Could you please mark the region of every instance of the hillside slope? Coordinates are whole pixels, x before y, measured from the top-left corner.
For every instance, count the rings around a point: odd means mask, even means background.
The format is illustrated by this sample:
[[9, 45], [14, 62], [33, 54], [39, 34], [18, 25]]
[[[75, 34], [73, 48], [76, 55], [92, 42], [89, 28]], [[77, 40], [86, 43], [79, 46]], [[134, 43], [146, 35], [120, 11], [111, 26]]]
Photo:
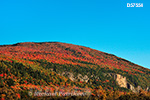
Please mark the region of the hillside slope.
[[89, 89], [93, 93], [94, 89], [100, 86], [107, 91], [111, 91], [116, 90], [129, 92], [127, 91], [139, 92], [140, 88], [141, 89], [148, 91], [150, 90], [150, 70], [141, 66], [140, 66], [111, 54], [106, 53], [86, 47], [70, 44], [55, 42], [49, 42], [37, 43], [27, 42], [25, 43], [19, 43], [12, 45], [0, 45], [0, 73], [1, 89], [5, 89], [11, 93], [17, 93], [17, 91], [29, 90], [31, 88], [35, 88], [39, 87], [45, 88], [45, 86], [50, 86], [50, 91], [55, 91], [59, 87], [70, 87], [70, 90], [76, 88], [80, 89], [81, 93], [85, 87]]

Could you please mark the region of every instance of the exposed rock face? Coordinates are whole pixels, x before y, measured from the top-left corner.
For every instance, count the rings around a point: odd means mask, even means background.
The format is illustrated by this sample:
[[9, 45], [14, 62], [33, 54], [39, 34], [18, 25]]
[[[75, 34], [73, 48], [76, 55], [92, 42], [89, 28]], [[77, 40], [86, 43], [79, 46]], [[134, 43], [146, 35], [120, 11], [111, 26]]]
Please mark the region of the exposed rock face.
[[137, 92], [134, 86], [128, 83], [127, 84], [127, 88], [133, 91], [133, 92]]
[[142, 89], [139, 85], [136, 89], [134, 86], [127, 82], [126, 77], [124, 77], [119, 74], [114, 74], [114, 78], [117, 82], [120, 87], [128, 88], [129, 89], [133, 91], [131, 92], [135, 92], [136, 93], [137, 92], [138, 94], [141, 89]]
[[61, 76], [62, 75], [63, 76], [67, 76], [69, 79], [73, 81], [77, 81], [78, 79], [83, 82], [88, 82], [89, 79], [87, 75], [83, 76], [80, 74], [78, 74], [76, 78], [73, 74], [74, 73], [68, 72], [62, 72]]
[[150, 91], [150, 87], [148, 87], [147, 86], [146, 91]]
[[[120, 87], [126, 88], [132, 90], [132, 92], [136, 92], [135, 93], [140, 91], [142, 88], [139, 86], [136, 88], [131, 84], [127, 81], [126, 77], [123, 76], [119, 74], [111, 73], [104, 73], [102, 74], [106, 77], [113, 77], [116, 81]], [[76, 78], [73, 73], [69, 72], [63, 72], [59, 75], [66, 76], [71, 80], [74, 81], [78, 81], [79, 80], [83, 82], [88, 82], [89, 78], [87, 75], [82, 76], [82, 74], [77, 74]], [[144, 90], [149, 91], [150, 91], [150, 88], [148, 87]], [[91, 75], [91, 77], [94, 77], [94, 75]]]
[[73, 81], [77, 80], [75, 79], [73, 74], [69, 72], [68, 73], [68, 78]]
[[70, 80], [75, 81], [77, 79], [75, 79], [73, 74], [70, 72], [62, 72], [61, 75], [63, 76], [67, 76]]
[[135, 91], [139, 93], [142, 88], [140, 87], [142, 86], [139, 86], [135, 89], [138, 91]]
[[127, 87], [127, 82], [126, 77], [124, 77], [119, 74], [115, 74], [114, 77], [114, 78], [117, 82], [120, 87], [128, 88]]
[[77, 78], [81, 80], [79, 81], [88, 82], [89, 79], [87, 75], [84, 76], [84, 77], [80, 74], [78, 74]]

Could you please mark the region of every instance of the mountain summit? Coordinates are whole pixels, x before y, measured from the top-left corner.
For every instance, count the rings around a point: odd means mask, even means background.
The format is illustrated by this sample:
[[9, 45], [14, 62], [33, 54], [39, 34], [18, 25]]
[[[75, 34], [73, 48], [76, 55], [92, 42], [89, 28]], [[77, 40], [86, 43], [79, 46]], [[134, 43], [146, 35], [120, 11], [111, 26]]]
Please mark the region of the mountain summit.
[[97, 87], [101, 87], [107, 91], [112, 91], [117, 90], [127, 92], [131, 91], [137, 93], [142, 89], [146, 91], [150, 91], [150, 70], [126, 60], [118, 57], [114, 55], [103, 52], [86, 47], [71, 44], [55, 42], [45, 42], [39, 43], [28, 42], [24, 43], [19, 43], [11, 45], [0, 45], [0, 74], [1, 86], [2, 88], [6, 87], [8, 91], [15, 92], [20, 91], [27, 90], [32, 87], [43, 86], [51, 86], [51, 91], [55, 90], [59, 87], [74, 87], [83, 88], [89, 88], [93, 92]]

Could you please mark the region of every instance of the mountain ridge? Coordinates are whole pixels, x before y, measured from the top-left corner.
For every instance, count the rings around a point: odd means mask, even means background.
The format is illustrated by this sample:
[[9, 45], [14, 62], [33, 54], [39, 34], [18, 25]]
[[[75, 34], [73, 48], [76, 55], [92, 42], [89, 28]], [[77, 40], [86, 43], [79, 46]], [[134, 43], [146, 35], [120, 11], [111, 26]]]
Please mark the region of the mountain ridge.
[[22, 43], [17, 43], [10, 45], [0, 45], [0, 47], [14, 46], [23, 46], [34, 45], [39, 44], [40, 45], [49, 43], [47, 44], [51, 43], [49, 44], [53, 43], [57, 43], [60, 44], [58, 43], [65, 44], [76, 46], [83, 47], [91, 49], [95, 51], [95, 50], [99, 52], [104, 53], [106, 55], [112, 56], [118, 58], [116, 59], [122, 60], [129, 63], [133, 64], [144, 69], [149, 70], [150, 70], [150, 69], [144, 67], [140, 65], [134, 63], [121, 57], [116, 56], [116, 55], [104, 52], [94, 49], [92, 49], [92, 48], [79, 45], [72, 44], [57, 42], [20, 42]]
[[5, 87], [16, 92], [18, 91], [13, 90], [14, 88], [20, 91], [24, 90], [25, 91], [29, 90], [29, 88], [39, 86], [53, 86], [52, 90], [55, 91], [59, 87], [65, 87], [69, 86], [70, 88], [74, 90], [73, 86], [81, 89], [86, 87], [90, 89], [92, 93], [96, 94], [95, 93], [95, 89], [98, 87], [102, 87], [106, 91], [112, 91], [116, 90], [126, 92], [138, 92], [142, 89], [146, 91], [150, 91], [150, 70], [141, 66], [140, 66], [122, 58], [116, 56], [112, 54], [110, 54], [100, 51], [87, 47], [76, 45], [64, 43], [56, 42], [42, 42], [38, 43], [30, 42], [26, 42], [22, 43], [18, 43], [11, 45], [6, 45], [0, 46], [0, 81], [4, 84], [0, 87]]
[[[79, 46], [92, 49], [93, 48], [89, 47], [88, 47], [80, 45], [73, 44], [69, 43], [59, 42], [19, 42], [17, 43], [4, 45], [0, 45], [0, 47], [13, 46], [22, 46], [29, 45], [33, 44], [31, 45], [40, 44], [41, 45], [47, 43], [60, 43], [72, 45], [77, 46]], [[95, 50], [101, 52], [107, 55], [113, 56], [118, 58], [129, 63], [131, 63], [138, 66], [148, 70], [150, 70], [150, 69], [145, 67], [141, 65], [139, 65], [131, 61], [124, 59], [126, 58], [119, 57], [114, 54], [108, 53], [95, 49], [92, 50]]]

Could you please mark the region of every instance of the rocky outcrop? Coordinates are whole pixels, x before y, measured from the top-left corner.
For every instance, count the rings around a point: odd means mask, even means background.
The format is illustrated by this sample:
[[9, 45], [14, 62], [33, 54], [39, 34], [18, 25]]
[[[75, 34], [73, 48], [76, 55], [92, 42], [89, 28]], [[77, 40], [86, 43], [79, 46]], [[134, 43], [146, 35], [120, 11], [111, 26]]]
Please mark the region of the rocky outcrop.
[[135, 92], [133, 93], [137, 92], [134, 86], [128, 83], [127, 84], [127, 88], [131, 90], [133, 91], [131, 92]]
[[133, 90], [133, 86], [127, 82], [127, 81], [126, 77], [123, 76], [119, 74], [111, 73], [104, 73], [102, 74], [106, 77], [113, 77], [116, 81], [120, 87], [127, 88], [132, 88]]
[[73, 73], [69, 72], [62, 72], [61, 76], [62, 75], [63, 76], [67, 76], [70, 80], [74, 81], [78, 81], [79, 80], [83, 82], [88, 82], [89, 79], [87, 75], [81, 76], [83, 75], [79, 74], [75, 77]]
[[146, 91], [150, 91], [150, 87], [148, 87], [147, 86]]
[[84, 82], [88, 82], [89, 79], [87, 75], [83, 76], [80, 74], [79, 73], [77, 77], [80, 81]]
[[132, 90], [132, 92], [139, 93], [140, 90], [142, 89], [141, 86], [138, 86], [136, 89], [132, 84], [128, 83], [126, 77], [123, 76], [119, 74], [114, 74], [114, 78], [120, 87], [122, 87]]
[[126, 77], [124, 77], [119, 74], [114, 74], [114, 78], [117, 82], [120, 87], [128, 88], [127, 87], [127, 82]]
[[[116, 81], [120, 87], [126, 88], [132, 90], [130, 91], [137, 93], [141, 91], [139, 90], [143, 89], [139, 86], [136, 87], [136, 88], [131, 84], [127, 81], [126, 77], [123, 76], [119, 74], [111, 73], [104, 73], [102, 74], [106, 77], [113, 77]], [[82, 74], [77, 74], [77, 76], [74, 76], [74, 74], [70, 72], [63, 72], [59, 75], [66, 76], [71, 80], [73, 81], [77, 81], [88, 82], [89, 81], [89, 77], [86, 75], [82, 76]], [[98, 79], [100, 78], [93, 75], [91, 75], [91, 78], [94, 77]], [[149, 91], [150, 91], [150, 88], [148, 87], [144, 90]]]

